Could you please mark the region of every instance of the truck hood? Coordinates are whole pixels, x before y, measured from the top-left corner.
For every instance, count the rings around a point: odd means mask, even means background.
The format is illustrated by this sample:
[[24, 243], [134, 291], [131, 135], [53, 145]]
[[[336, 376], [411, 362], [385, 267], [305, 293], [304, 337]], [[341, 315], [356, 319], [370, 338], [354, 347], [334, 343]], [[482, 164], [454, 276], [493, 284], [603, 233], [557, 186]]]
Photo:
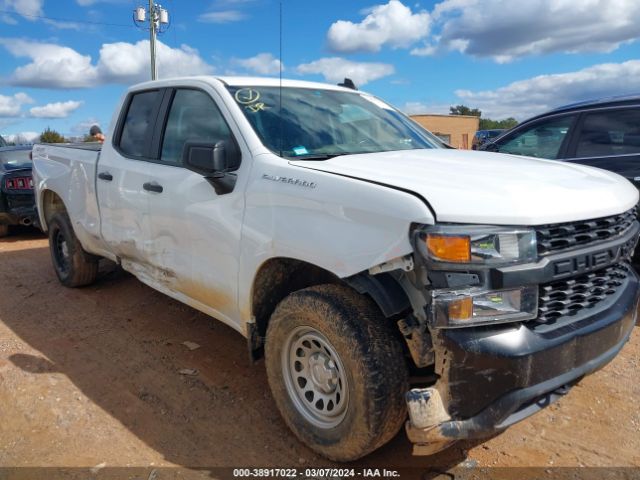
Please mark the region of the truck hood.
[[638, 201], [638, 191], [632, 184], [619, 175], [599, 169], [569, 163], [485, 152], [435, 149], [431, 150], [411, 150], [342, 156], [323, 161], [291, 161], [294, 166], [360, 179], [408, 191], [420, 196], [430, 205], [439, 222], [509, 225], [539, 225], [597, 218], [617, 214], [632, 208]]

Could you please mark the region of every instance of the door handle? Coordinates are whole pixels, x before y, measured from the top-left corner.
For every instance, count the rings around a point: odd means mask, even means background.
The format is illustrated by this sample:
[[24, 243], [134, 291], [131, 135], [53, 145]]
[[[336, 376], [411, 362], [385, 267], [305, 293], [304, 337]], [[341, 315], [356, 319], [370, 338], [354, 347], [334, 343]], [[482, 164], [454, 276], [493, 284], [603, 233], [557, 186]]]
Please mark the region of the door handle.
[[156, 182], [147, 182], [143, 184], [144, 191], [145, 190], [158, 193], [162, 193], [163, 191], [163, 187]]
[[110, 173], [105, 171], [106, 172], [101, 172], [98, 174], [98, 178], [105, 181], [111, 181], [113, 180], [113, 176]]

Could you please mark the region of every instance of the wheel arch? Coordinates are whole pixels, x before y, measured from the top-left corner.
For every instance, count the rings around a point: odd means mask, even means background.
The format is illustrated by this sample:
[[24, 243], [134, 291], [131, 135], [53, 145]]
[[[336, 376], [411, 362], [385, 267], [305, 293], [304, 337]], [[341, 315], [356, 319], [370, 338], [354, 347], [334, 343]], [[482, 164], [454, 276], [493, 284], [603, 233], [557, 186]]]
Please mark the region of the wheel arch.
[[262, 357], [264, 340], [270, 318], [277, 305], [286, 297], [293, 292], [313, 286], [325, 284], [336, 284], [348, 286], [357, 292], [371, 297], [386, 318], [391, 319], [399, 318], [410, 311], [411, 303], [400, 282], [393, 276], [387, 273], [372, 276], [367, 270], [347, 278], [341, 278], [326, 269], [302, 260], [284, 257], [276, 257], [265, 261], [259, 268], [254, 278], [251, 294], [251, 314], [252, 322], [247, 325], [250, 358], [254, 361]]
[[60, 195], [50, 189], [45, 189], [40, 194], [41, 202], [40, 200], [39, 210], [41, 226], [42, 230], [46, 232], [48, 229], [48, 225], [52, 217], [57, 213], [64, 213], [68, 211]]

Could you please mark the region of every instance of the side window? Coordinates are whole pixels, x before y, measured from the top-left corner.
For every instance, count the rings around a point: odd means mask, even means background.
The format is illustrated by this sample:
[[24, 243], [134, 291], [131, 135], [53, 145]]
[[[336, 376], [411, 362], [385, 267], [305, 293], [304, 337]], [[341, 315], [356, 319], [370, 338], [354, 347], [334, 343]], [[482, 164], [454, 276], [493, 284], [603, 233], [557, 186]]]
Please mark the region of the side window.
[[214, 143], [223, 140], [231, 139], [231, 132], [221, 113], [212, 98], [204, 92], [197, 90], [181, 89], [176, 92], [171, 107], [164, 135], [160, 160], [164, 163], [175, 164], [180, 164], [185, 143], [190, 142]]
[[571, 115], [559, 118], [538, 122], [530, 127], [522, 130], [499, 144], [499, 152], [506, 153], [540, 158], [553, 159], [557, 158], [564, 140], [576, 116]]
[[152, 117], [155, 110], [160, 99], [160, 91], [148, 91], [135, 94], [132, 97], [123, 126], [120, 138], [119, 147], [124, 154], [131, 156], [142, 157], [145, 151], [147, 135], [150, 128], [152, 128], [155, 121]]
[[635, 109], [631, 110], [619, 110], [586, 114], [578, 139], [575, 156], [579, 158], [623, 155], [640, 153], [640, 110]]

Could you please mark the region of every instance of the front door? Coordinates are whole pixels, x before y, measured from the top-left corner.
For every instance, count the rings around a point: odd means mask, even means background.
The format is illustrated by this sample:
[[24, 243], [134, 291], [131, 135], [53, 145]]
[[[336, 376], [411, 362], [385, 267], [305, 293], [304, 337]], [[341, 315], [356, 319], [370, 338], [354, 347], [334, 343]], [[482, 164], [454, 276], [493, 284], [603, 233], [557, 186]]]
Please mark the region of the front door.
[[199, 89], [179, 88], [172, 91], [169, 106], [165, 115], [159, 143], [158, 159], [150, 170], [146, 180], [157, 185], [162, 191], [149, 196], [150, 234], [147, 250], [150, 263], [163, 273], [162, 281], [170, 292], [178, 293], [178, 298], [236, 327], [230, 319], [239, 319], [237, 297], [238, 265], [244, 195], [241, 187], [244, 179], [244, 165], [238, 171], [238, 181], [232, 193], [218, 195], [211, 184], [201, 175], [185, 168], [183, 164], [183, 150], [186, 142], [196, 142], [212, 145], [221, 140], [236, 141], [220, 109], [210, 93]]

